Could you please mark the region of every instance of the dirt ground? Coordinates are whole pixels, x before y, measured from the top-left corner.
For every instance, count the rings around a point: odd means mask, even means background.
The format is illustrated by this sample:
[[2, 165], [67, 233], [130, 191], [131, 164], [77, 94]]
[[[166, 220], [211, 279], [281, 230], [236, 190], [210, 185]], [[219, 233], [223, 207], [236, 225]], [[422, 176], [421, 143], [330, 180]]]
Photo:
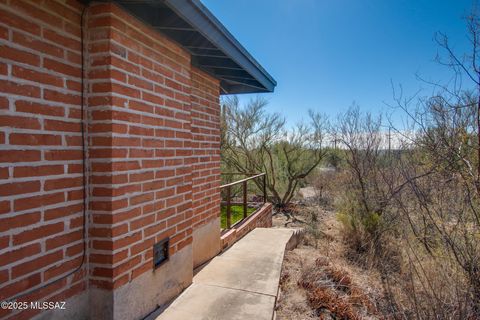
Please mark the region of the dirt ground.
[[381, 283], [378, 283], [379, 275], [375, 274], [375, 270], [367, 270], [349, 260], [346, 256], [346, 249], [342, 241], [341, 223], [336, 219], [334, 212], [317, 206], [310, 206], [299, 210], [294, 219], [279, 213], [273, 216], [273, 226], [295, 228], [304, 228], [306, 232], [300, 245], [292, 251], [287, 251], [285, 255], [280, 282], [280, 292], [276, 307], [277, 319], [281, 320], [302, 319], [382, 319], [378, 311], [382, 300]]

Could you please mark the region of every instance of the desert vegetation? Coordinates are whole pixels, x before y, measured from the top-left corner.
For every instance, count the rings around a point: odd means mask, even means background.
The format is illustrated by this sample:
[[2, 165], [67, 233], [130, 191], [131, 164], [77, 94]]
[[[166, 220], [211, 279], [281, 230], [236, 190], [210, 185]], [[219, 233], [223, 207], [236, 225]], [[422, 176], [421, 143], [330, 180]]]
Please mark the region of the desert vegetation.
[[[316, 259], [296, 257], [301, 265], [294, 282], [290, 282], [292, 268], [283, 274], [283, 286], [295, 286], [304, 291], [305, 310], [298, 313], [305, 318], [361, 319], [366, 318], [409, 319], [480, 319], [480, 120], [478, 48], [480, 25], [477, 15], [467, 17], [467, 33], [472, 45], [472, 50], [464, 55], [456, 55], [444, 34], [436, 34], [436, 40], [442, 53], [437, 60], [452, 71], [452, 81], [446, 84], [421, 81], [432, 89], [428, 96], [405, 97], [401, 91], [393, 90], [394, 104], [390, 110], [400, 113], [405, 121], [402, 128], [396, 127], [387, 115], [373, 115], [356, 106], [330, 120], [314, 112], [310, 112], [310, 121], [287, 131], [284, 119], [278, 114], [266, 114], [264, 100], [253, 100], [243, 109], [235, 99], [225, 102], [223, 112], [222, 160], [225, 168], [245, 173], [266, 171], [269, 200], [275, 204], [278, 212], [286, 215], [283, 225], [292, 224], [304, 228], [311, 247], [322, 252]], [[334, 237], [322, 224], [326, 221], [320, 215], [334, 216], [340, 239], [336, 253], [342, 262], [350, 265], [353, 271], [349, 273], [324, 255]], [[378, 289], [374, 295], [366, 294], [370, 290], [355, 285], [355, 278], [362, 270], [367, 273], [371, 286]], [[308, 203], [295, 197], [299, 188], [308, 186], [311, 192]], [[392, 134], [395, 138], [395, 146], [391, 141]]]
[[[246, 174], [262, 172], [267, 173], [266, 186], [270, 200], [280, 210], [286, 209], [307, 176], [319, 165], [326, 155], [325, 145], [328, 123], [323, 115], [311, 111], [309, 115], [310, 121], [305, 123], [299, 123], [295, 127], [287, 129], [285, 119], [278, 113], [268, 114], [265, 109], [267, 101], [259, 97], [250, 101], [245, 107], [241, 106], [237, 97], [223, 100], [221, 148], [222, 152], [223, 172], [234, 172]], [[256, 181], [260, 189], [260, 181]]]

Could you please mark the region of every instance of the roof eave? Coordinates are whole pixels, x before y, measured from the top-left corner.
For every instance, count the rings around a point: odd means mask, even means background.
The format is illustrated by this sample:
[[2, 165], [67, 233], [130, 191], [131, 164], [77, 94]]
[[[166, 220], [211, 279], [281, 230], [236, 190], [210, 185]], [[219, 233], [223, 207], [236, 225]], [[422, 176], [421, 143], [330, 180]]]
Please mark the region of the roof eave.
[[247, 51], [221, 23], [199, 0], [165, 0], [165, 2], [176, 14], [196, 28], [202, 35], [214, 44], [255, 78], [264, 88], [256, 88], [263, 91], [254, 91], [257, 92], [273, 92], [277, 83], [273, 78]]
[[[220, 80], [221, 94], [273, 92], [276, 82], [268, 73], [247, 51], [208, 9], [198, 0], [114, 0], [132, 14], [178, 43], [191, 53], [193, 65], [205, 71]], [[179, 21], [169, 19], [167, 11], [164, 21], [159, 12], [163, 6]], [[199, 43], [201, 47], [192, 47], [192, 43]], [[198, 34], [199, 39], [191, 38]], [[187, 32], [184, 38], [181, 32]], [[204, 50], [209, 52], [200, 52]]]

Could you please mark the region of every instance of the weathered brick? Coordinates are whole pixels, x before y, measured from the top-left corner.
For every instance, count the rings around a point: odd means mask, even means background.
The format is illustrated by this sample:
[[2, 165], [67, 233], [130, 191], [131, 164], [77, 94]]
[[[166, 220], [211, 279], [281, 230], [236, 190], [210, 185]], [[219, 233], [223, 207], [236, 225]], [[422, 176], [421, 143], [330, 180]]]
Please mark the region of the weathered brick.
[[73, 243], [79, 241], [83, 238], [83, 232], [84, 231], [80, 230], [79, 231], [75, 231], [67, 234], [57, 236], [46, 240], [46, 250], [49, 251], [56, 248]]
[[28, 181], [26, 182], [15, 182], [11, 183], [3, 184], [0, 185], [0, 196], [7, 196], [20, 194], [31, 193], [40, 191], [40, 187], [41, 185], [39, 181]]
[[81, 101], [81, 99], [80, 95], [76, 94], [72, 94], [68, 93], [68, 94], [58, 91], [48, 89], [44, 89], [44, 99], [46, 99], [52, 101], [59, 102], [72, 105], [80, 105]]
[[66, 256], [71, 257], [80, 254], [83, 250], [83, 243], [79, 243], [81, 244], [78, 244], [71, 246], [66, 249]]
[[0, 285], [4, 284], [5, 283], [9, 280], [9, 271], [7, 270], [4, 270], [0, 271]]
[[25, 262], [20, 265], [16, 266], [12, 268], [12, 278], [16, 278], [26, 274], [28, 274], [43, 267], [47, 266], [53, 263], [60, 261], [63, 257], [63, 253], [61, 250], [55, 252], [43, 255], [31, 261]]
[[142, 239], [142, 235], [141, 232], [137, 232], [135, 233], [130, 235], [119, 239], [115, 239], [113, 242], [113, 250], [115, 250], [129, 246], [141, 240]]
[[41, 114], [45, 115], [62, 117], [65, 113], [63, 107], [56, 106], [52, 106], [38, 103], [29, 101], [17, 100], [15, 104], [16, 111], [20, 112], [24, 112], [34, 114]]
[[82, 150], [49, 150], [45, 152], [45, 159], [50, 161], [69, 160], [79, 160], [83, 159], [83, 154]]
[[71, 132], [80, 132], [81, 130], [81, 123], [77, 121], [78, 122], [71, 122], [56, 120], [52, 120], [46, 119], [44, 120], [45, 126], [45, 130], [50, 131]]
[[1, 237], [0, 238], [0, 250], [2, 250], [8, 247], [9, 246], [10, 236], [3, 236]]
[[0, 57], [6, 59], [35, 66], [39, 66], [40, 64], [40, 57], [37, 55], [21, 50], [4, 45], [0, 45]]
[[64, 54], [64, 50], [60, 47], [46, 42], [42, 40], [39, 40], [34, 37], [13, 31], [13, 42], [15, 43], [42, 53], [57, 57], [58, 58], [63, 58]]
[[68, 166], [68, 168], [67, 172], [72, 174], [77, 173], [83, 173], [83, 163], [81, 164], [74, 164], [70, 163]]
[[4, 287], [0, 291], [0, 299], [5, 300], [5, 299], [14, 295], [20, 293], [37, 285], [40, 284], [41, 280], [40, 273], [35, 273], [25, 278], [11, 283]]
[[18, 66], [12, 66], [12, 75], [15, 77], [44, 84], [60, 87], [64, 86], [63, 78], [45, 72], [41, 72], [33, 70]]
[[44, 187], [45, 191], [55, 190], [62, 189], [66, 189], [70, 188], [79, 187], [83, 185], [83, 178], [81, 177], [74, 177], [70, 178], [62, 178], [50, 180], [45, 181]]
[[64, 230], [64, 222], [57, 222], [59, 223], [47, 224], [43, 225], [39, 227], [29, 230], [24, 231], [20, 233], [13, 235], [13, 244], [16, 245], [28, 242], [59, 233]]
[[4, 110], [9, 108], [9, 103], [8, 99], [4, 97], [0, 97], [0, 109], [4, 109]]
[[8, 179], [10, 175], [9, 173], [9, 169], [7, 168], [0, 168], [0, 179]]
[[53, 59], [45, 58], [44, 61], [43, 65], [46, 69], [65, 75], [78, 78], [81, 76], [81, 71], [79, 67], [77, 67], [54, 60]]
[[40, 166], [22, 166], [14, 168], [14, 177], [25, 177], [46, 176], [58, 175], [64, 173], [64, 165], [42, 165]]
[[143, 217], [139, 219], [131, 221], [130, 224], [130, 230], [133, 231], [143, 228], [146, 226], [150, 225], [155, 222], [155, 216], [156, 215], [152, 214], [151, 215]]
[[65, 47], [72, 50], [79, 51], [80, 51], [80, 41], [77, 39], [72, 39], [71, 37], [67, 37], [60, 34], [50, 29], [46, 29], [43, 34], [44, 38], [54, 43], [60, 43]]
[[33, 243], [35, 244], [28, 245], [5, 253], [0, 255], [0, 266], [4, 266], [12, 263], [13, 262], [33, 256], [41, 252], [41, 247], [39, 243]]
[[34, 19], [39, 20], [52, 26], [58, 28], [62, 26], [62, 18], [55, 16], [44, 10], [41, 7], [35, 6], [28, 2], [24, 1], [14, 1], [11, 5], [15, 10], [17, 12], [24, 15], [28, 15], [30, 19]]
[[11, 145], [30, 145], [34, 146], [39, 145], [62, 145], [62, 137], [57, 135], [37, 134], [28, 134], [12, 133], [9, 137], [9, 141]]
[[38, 161], [41, 159], [41, 155], [40, 151], [32, 150], [2, 150], [2, 152], [0, 152], [0, 162], [29, 162]]
[[63, 191], [58, 193], [50, 194], [45, 194], [24, 198], [14, 200], [14, 207], [15, 211], [21, 211], [34, 208], [39, 207], [50, 205], [58, 203], [65, 201], [65, 197]]
[[46, 221], [59, 218], [64, 218], [66, 217], [82, 211], [83, 207], [83, 204], [74, 204], [76, 205], [64, 206], [57, 208], [46, 210], [44, 214], [44, 218]]
[[0, 116], [0, 126], [16, 128], [29, 129], [40, 129], [40, 123], [38, 119], [34, 118], [17, 116], [1, 115]]

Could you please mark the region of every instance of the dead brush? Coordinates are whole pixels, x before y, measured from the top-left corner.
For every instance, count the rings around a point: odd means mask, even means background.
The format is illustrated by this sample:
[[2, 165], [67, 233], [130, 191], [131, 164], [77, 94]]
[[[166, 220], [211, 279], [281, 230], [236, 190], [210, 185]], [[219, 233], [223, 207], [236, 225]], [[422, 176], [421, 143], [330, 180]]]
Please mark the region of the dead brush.
[[331, 266], [329, 266], [324, 269], [324, 271], [329, 278], [334, 282], [338, 289], [339, 289], [346, 292], [350, 292], [352, 283], [352, 281], [348, 274], [343, 270], [338, 269]]
[[316, 260], [314, 265], [305, 269], [298, 284], [307, 291], [307, 295], [309, 304], [321, 318], [323, 310], [327, 310], [337, 318], [344, 319], [353, 319], [351, 320], [363, 319], [362, 314], [366, 312], [371, 315], [377, 316], [378, 312], [374, 305], [369, 298], [358, 286], [354, 285], [353, 281], [348, 273], [344, 270], [331, 265], [325, 258], [320, 258]]
[[287, 287], [288, 281], [289, 281], [291, 277], [289, 273], [287, 272], [285, 272], [281, 274], [280, 281], [280, 285], [281, 289], [285, 290], [286, 285]]
[[354, 320], [361, 320], [362, 318], [353, 308], [351, 304], [345, 297], [340, 297], [335, 291], [330, 288], [326, 287], [320, 287], [308, 292], [308, 298], [310, 306], [315, 309], [319, 314], [321, 310], [326, 309], [337, 318], [343, 319]]
[[358, 287], [354, 285], [352, 280], [346, 271], [332, 266], [328, 266], [323, 270], [327, 275], [335, 284], [337, 289], [343, 291], [348, 294], [349, 302], [360, 307], [365, 307], [369, 313], [374, 314], [379, 313], [375, 306], [372, 302], [370, 298]]

